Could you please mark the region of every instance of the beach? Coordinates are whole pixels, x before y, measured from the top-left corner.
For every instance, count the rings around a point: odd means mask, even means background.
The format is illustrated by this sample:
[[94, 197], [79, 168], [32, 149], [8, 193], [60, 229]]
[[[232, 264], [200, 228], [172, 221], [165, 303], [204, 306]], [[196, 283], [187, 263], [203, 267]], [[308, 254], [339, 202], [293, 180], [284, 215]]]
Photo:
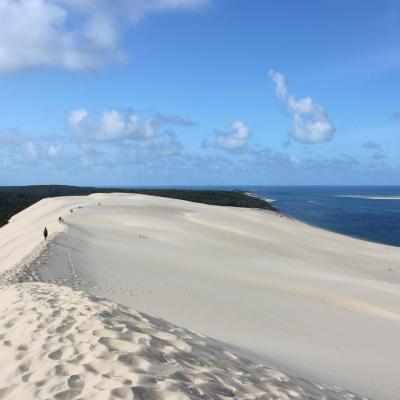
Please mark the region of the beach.
[[[355, 239], [313, 227], [275, 212], [253, 209], [213, 206], [151, 196], [114, 193], [45, 199], [16, 215], [0, 231], [1, 312], [2, 318], [0, 353], [6, 361], [0, 372], [0, 398], [178, 398], [353, 399], [347, 390], [375, 400], [397, 400], [400, 387], [398, 376], [400, 321], [400, 248]], [[42, 239], [44, 225], [50, 230], [48, 241]]]

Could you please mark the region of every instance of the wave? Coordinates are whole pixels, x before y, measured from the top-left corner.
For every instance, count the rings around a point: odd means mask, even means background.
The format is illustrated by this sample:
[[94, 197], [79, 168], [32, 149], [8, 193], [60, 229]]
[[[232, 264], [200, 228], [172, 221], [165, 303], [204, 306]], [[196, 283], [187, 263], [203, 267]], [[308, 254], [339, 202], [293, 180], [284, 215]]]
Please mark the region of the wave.
[[269, 203], [272, 203], [276, 201], [275, 199], [271, 199], [264, 197], [261, 196], [256, 193], [250, 192], [245, 192], [245, 196], [246, 195], [250, 197], [254, 197], [260, 199], [261, 199]]

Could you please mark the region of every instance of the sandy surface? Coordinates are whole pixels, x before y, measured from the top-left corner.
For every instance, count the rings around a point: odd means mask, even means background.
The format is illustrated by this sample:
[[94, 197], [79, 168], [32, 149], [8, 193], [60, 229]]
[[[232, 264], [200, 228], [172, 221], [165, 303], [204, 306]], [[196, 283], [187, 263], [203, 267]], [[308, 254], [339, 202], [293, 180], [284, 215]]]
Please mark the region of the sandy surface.
[[[116, 194], [44, 200], [16, 216], [9, 225], [0, 230], [0, 268], [6, 271], [3, 280], [40, 280], [70, 287], [104, 297], [223, 341], [238, 348], [239, 353], [249, 355], [260, 362], [274, 365], [294, 375], [339, 386], [378, 400], [398, 400], [400, 385], [398, 378], [398, 361], [400, 357], [400, 249], [361, 241], [321, 230], [270, 212], [203, 205], [176, 200], [137, 195], [120, 195]], [[45, 223], [52, 234], [59, 232], [45, 247], [40, 235]], [[58, 224], [57, 219], [59, 214], [64, 216], [65, 224]], [[350, 397], [333, 397], [332, 393], [327, 399]], [[20, 261], [20, 266], [10, 268]]]
[[67, 287], [40, 283], [24, 283], [1, 288], [2, 301], [0, 307], [2, 318], [0, 324], [1, 333], [0, 398], [15, 399], [94, 399], [98, 400], [137, 399], [149, 400], [252, 399], [266, 400], [275, 399], [345, 399], [362, 400], [361, 398], [338, 388], [306, 381], [263, 366], [225, 350], [223, 345], [202, 335], [105, 300], [98, 299]]

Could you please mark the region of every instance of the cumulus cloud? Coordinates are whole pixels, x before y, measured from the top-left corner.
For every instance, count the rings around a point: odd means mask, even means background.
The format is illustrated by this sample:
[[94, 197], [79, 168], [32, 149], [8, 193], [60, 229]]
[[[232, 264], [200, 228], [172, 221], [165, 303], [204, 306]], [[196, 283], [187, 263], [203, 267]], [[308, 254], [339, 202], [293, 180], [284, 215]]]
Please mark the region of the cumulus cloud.
[[183, 148], [183, 146], [176, 135], [172, 132], [168, 131], [161, 135], [157, 135], [152, 141], [148, 141], [140, 142], [143, 149], [147, 149], [159, 156], [167, 157], [180, 155]]
[[[121, 139], [101, 140], [90, 134], [86, 140], [77, 142], [69, 135], [60, 136], [56, 135], [45, 136], [11, 133], [0, 133], [0, 164], [8, 171], [28, 171], [45, 171], [46, 176], [50, 171], [64, 174], [65, 176], [76, 177], [76, 169], [97, 177], [101, 183], [105, 175], [112, 176], [116, 172], [130, 177], [134, 175], [159, 183], [164, 178], [185, 181], [201, 176], [206, 181], [211, 177], [218, 182], [221, 176], [227, 174], [235, 179], [245, 173], [244, 177], [256, 177], [263, 180], [267, 176], [273, 177], [283, 173], [285, 177], [295, 174], [314, 174], [315, 170], [330, 174], [339, 172], [344, 174], [354, 171], [394, 170], [399, 171], [398, 160], [382, 160], [376, 151], [381, 149], [380, 144], [370, 141], [363, 144], [368, 157], [355, 157], [349, 154], [332, 153], [329, 157], [314, 152], [311, 147], [307, 153], [302, 152], [296, 153], [295, 149], [290, 153], [267, 148], [246, 146], [245, 151], [239, 151], [234, 157], [228, 152], [185, 152], [176, 135], [169, 129], [155, 128], [151, 118], [144, 118], [133, 113], [116, 110], [121, 113], [124, 126], [128, 124], [129, 116], [135, 115], [139, 122], [146, 120], [153, 126], [155, 135], [151, 140], [128, 138], [122, 134]], [[92, 119], [86, 110], [74, 113], [71, 119], [76, 124], [85, 119], [90, 121], [89, 126], [96, 126], [102, 122], [102, 115]], [[116, 132], [115, 125], [106, 118], [107, 129]], [[148, 134], [142, 134], [141, 139]]]
[[83, 108], [72, 110], [67, 119], [67, 124], [75, 142], [103, 142], [128, 139], [151, 140], [155, 135], [155, 131], [150, 119], [142, 118], [133, 112], [124, 112], [118, 109], [108, 109], [102, 112], [100, 116], [97, 120], [90, 117], [88, 111]]
[[1, 133], [0, 134], [0, 147], [1, 155], [3, 156], [7, 154], [13, 157], [20, 157], [27, 162], [36, 160], [41, 154], [41, 148], [40, 141], [32, 135], [21, 132], [17, 130], [13, 130]]
[[250, 130], [243, 122], [239, 121], [234, 121], [231, 125], [229, 131], [216, 131], [216, 136], [214, 146], [222, 150], [229, 151], [236, 151], [244, 149], [251, 134]]
[[289, 137], [299, 142], [307, 144], [316, 144], [326, 142], [332, 139], [335, 130], [324, 108], [312, 100], [310, 96], [302, 99], [298, 99], [293, 95], [289, 93], [284, 75], [270, 69], [269, 74], [270, 78], [274, 81], [276, 89], [276, 94], [278, 98], [284, 105], [287, 111], [291, 114], [293, 121], [293, 127]]
[[56, 145], [50, 145], [48, 148], [47, 153], [49, 157], [56, 157], [59, 153], [61, 149], [61, 147], [60, 145], [54, 146]]
[[23, 145], [31, 139], [31, 136], [20, 132], [18, 131], [6, 131], [8, 132], [4, 132], [0, 133], [0, 149], [3, 148], [8, 148], [17, 147]]
[[25, 143], [26, 149], [28, 154], [32, 159], [36, 159], [38, 155], [38, 150], [36, 144], [33, 142], [29, 141]]
[[105, 62], [111, 59], [117, 62], [123, 58], [119, 46], [119, 40], [123, 30], [128, 26], [139, 22], [149, 15], [155, 13], [184, 10], [194, 11], [207, 4], [209, 0], [116, 0], [112, 2], [104, 0], [0, 0], [0, 71], [12, 71], [28, 68], [43, 66], [55, 67], [71, 70], [77, 70], [97, 68]]
[[164, 116], [160, 121], [160, 114], [150, 117], [142, 117], [132, 111], [126, 111], [113, 108], [104, 110], [98, 118], [92, 118], [86, 109], [81, 108], [72, 111], [67, 118], [67, 126], [73, 140], [77, 143], [87, 145], [91, 143], [116, 143], [123, 146], [133, 146], [137, 149], [142, 150], [146, 150], [162, 156], [171, 156], [179, 154], [183, 147], [175, 133], [167, 129], [162, 130], [167, 126], [182, 126], [183, 117], [176, 116], [172, 117]]

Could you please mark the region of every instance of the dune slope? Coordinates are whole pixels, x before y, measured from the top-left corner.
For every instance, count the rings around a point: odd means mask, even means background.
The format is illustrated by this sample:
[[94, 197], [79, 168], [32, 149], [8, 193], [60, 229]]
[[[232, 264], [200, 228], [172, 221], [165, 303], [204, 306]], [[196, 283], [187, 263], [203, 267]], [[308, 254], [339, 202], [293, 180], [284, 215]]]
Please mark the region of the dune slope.
[[273, 399], [362, 399], [338, 388], [313, 383], [293, 377], [237, 356], [225, 350], [221, 344], [204, 336], [105, 300], [98, 299], [66, 287], [40, 283], [11, 284], [0, 289], [1, 304], [0, 309], [0, 349], [2, 360], [0, 367], [0, 399], [144, 399], [148, 400], [167, 399]]
[[[9, 282], [40, 281], [84, 291], [199, 332], [227, 343], [230, 351], [266, 365], [272, 365], [293, 375], [342, 387], [368, 397], [385, 400], [397, 400], [400, 389], [397, 370], [400, 357], [400, 249], [353, 239], [321, 230], [273, 213], [256, 210], [212, 206], [140, 195], [98, 195], [48, 200], [44, 206], [25, 210], [23, 215], [17, 215], [6, 229], [0, 229], [0, 244], [13, 251], [0, 256], [0, 267], [6, 271], [2, 278]], [[41, 236], [43, 222], [50, 223], [52, 240], [44, 245]], [[66, 224], [58, 224], [56, 220], [61, 212]], [[18, 260], [21, 264], [11, 268]]]

